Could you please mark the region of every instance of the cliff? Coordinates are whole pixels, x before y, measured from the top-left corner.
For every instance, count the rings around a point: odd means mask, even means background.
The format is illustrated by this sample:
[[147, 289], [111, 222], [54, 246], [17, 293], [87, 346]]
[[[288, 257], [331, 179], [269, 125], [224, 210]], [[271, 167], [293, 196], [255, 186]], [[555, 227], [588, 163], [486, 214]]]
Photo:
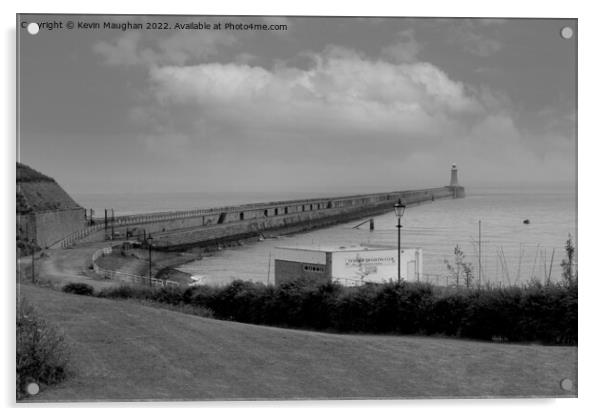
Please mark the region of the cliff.
[[18, 255], [26, 254], [34, 249], [47, 247], [85, 226], [85, 211], [65, 191], [55, 180], [21, 163], [17, 163], [16, 169], [16, 198], [17, 228], [17, 241]]
[[81, 208], [54, 179], [47, 176], [21, 163], [17, 163], [16, 180], [17, 184], [16, 195], [16, 210], [17, 214], [26, 214], [38, 212], [60, 210], [68, 210]]

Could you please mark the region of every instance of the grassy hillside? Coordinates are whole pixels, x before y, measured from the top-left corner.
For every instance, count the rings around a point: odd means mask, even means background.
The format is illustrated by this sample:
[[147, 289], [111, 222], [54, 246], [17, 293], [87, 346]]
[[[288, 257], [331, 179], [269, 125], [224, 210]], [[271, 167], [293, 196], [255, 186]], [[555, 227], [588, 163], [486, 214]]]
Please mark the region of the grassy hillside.
[[21, 292], [49, 322], [62, 329], [71, 348], [71, 377], [59, 385], [41, 392], [33, 399], [42, 401], [143, 400], [350, 398], [526, 396], [575, 396], [577, 391], [568, 392], [560, 389], [560, 380], [570, 378], [576, 382], [577, 348], [500, 344], [418, 337], [339, 335], [265, 327], [208, 319], [150, 307], [128, 301], [118, 301], [66, 294], [33, 286], [21, 285]]
[[81, 207], [58, 185], [55, 180], [21, 163], [17, 163], [16, 180], [17, 180], [16, 209], [18, 214], [25, 214], [33, 212], [63, 209], [76, 209]]
[[45, 175], [38, 171], [24, 164], [17, 162], [17, 169], [16, 176], [17, 182], [23, 183], [26, 182], [56, 182], [50, 177]]

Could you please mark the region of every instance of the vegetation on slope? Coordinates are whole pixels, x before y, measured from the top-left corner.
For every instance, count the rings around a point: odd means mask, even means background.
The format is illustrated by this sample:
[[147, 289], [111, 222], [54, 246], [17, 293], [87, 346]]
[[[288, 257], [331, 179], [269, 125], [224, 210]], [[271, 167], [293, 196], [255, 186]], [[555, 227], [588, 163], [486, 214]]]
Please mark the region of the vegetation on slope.
[[24, 164], [17, 162], [17, 170], [16, 175], [17, 183], [32, 182], [56, 182], [51, 177], [47, 176], [36, 170]]
[[[177, 313], [160, 308], [150, 308], [136, 302], [120, 301], [74, 295], [24, 284], [21, 290], [48, 321], [60, 327], [71, 342], [69, 360], [70, 377], [62, 383], [30, 399], [43, 401], [146, 400], [186, 400], [338, 398], [480, 397], [577, 396], [577, 348], [475, 342], [434, 337], [347, 335], [292, 330], [263, 326], [247, 325]], [[573, 390], [562, 390], [560, 383], [565, 377], [574, 381]]]
[[17, 307], [16, 336], [16, 391], [17, 399], [24, 399], [28, 394], [27, 389], [29, 384], [34, 383], [40, 387], [55, 384], [63, 380], [66, 375], [67, 357], [65, 344], [63, 338], [54, 329], [41, 319], [32, 307], [23, 299], [19, 299]]
[[163, 288], [125, 287], [104, 290], [98, 295], [113, 298], [135, 298], [175, 305], [188, 305], [211, 310], [216, 318], [249, 323], [342, 332], [442, 335], [493, 341], [526, 342], [577, 345], [577, 286], [560, 284], [534, 284], [524, 287], [504, 287], [442, 291], [428, 284], [404, 282], [356, 287], [345, 287], [331, 283], [317, 285], [311, 282], [299, 280], [275, 287], [253, 282], [236, 281], [225, 287]]
[[34, 212], [63, 209], [75, 209], [80, 207], [60, 186], [55, 180], [21, 163], [17, 163], [17, 168], [16, 177], [17, 181], [16, 210], [17, 214], [26, 214]]

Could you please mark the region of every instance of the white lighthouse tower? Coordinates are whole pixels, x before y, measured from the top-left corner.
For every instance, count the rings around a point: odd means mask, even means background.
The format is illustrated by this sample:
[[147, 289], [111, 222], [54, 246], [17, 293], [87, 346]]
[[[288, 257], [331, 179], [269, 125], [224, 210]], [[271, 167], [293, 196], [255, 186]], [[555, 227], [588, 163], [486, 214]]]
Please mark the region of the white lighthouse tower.
[[457, 167], [455, 163], [453, 165], [452, 163], [451, 174], [450, 187], [457, 187], [458, 185], [458, 180]]

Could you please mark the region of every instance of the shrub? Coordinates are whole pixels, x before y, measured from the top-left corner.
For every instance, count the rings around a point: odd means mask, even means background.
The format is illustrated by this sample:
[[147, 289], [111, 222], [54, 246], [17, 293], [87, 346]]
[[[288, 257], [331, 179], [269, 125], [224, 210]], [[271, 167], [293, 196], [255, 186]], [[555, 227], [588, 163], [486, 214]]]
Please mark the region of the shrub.
[[485, 340], [495, 340], [517, 342], [540, 342], [548, 344], [577, 344], [577, 285], [534, 283], [525, 287], [461, 287], [450, 290], [440, 290], [429, 284], [414, 282], [372, 284], [356, 287], [344, 287], [334, 283], [317, 283], [300, 279], [274, 287], [258, 283], [238, 280], [224, 287], [199, 286], [188, 288], [154, 288], [135, 286], [125, 286], [101, 291], [99, 296], [119, 298], [132, 298], [153, 301], [187, 310], [201, 310], [206, 317], [208, 311], [217, 318], [249, 323], [311, 329], [350, 332], [410, 334], [437, 334]]
[[167, 286], [153, 289], [148, 292], [148, 298], [153, 301], [164, 303], [172, 305], [177, 305], [183, 303], [183, 298], [184, 290], [178, 287], [171, 287]]
[[522, 310], [522, 320], [518, 323], [522, 338], [526, 340], [538, 340], [545, 343], [556, 344], [577, 344], [577, 285], [566, 286], [562, 284], [552, 285], [548, 284], [544, 286], [535, 286], [528, 289], [523, 297], [521, 306]]
[[212, 310], [219, 316], [225, 319], [234, 320], [244, 322], [258, 323], [263, 321], [263, 307], [264, 293], [267, 288], [265, 285], [252, 282], [237, 280], [217, 291], [209, 298], [208, 306]]
[[127, 299], [134, 299], [143, 302], [157, 303], [166, 305], [167, 309], [205, 317], [214, 317], [213, 311], [209, 309], [206, 302], [199, 302], [195, 297], [196, 288], [165, 287], [151, 288], [147, 286], [124, 285], [116, 287], [107, 288], [100, 291], [97, 296], [106, 298]]
[[98, 293], [99, 297], [128, 299], [128, 298], [143, 299], [147, 299], [150, 297], [150, 293], [153, 289], [143, 286], [125, 285], [103, 289]]
[[577, 281], [578, 275], [576, 268], [575, 261], [576, 254], [575, 251], [575, 247], [572, 241], [572, 237], [569, 233], [568, 239], [565, 245], [565, 251], [567, 258], [562, 260], [561, 265], [562, 271], [562, 276], [565, 284], [569, 285], [575, 285]]
[[342, 288], [339, 295], [336, 300], [336, 308], [334, 312], [335, 328], [342, 331], [363, 332], [369, 332], [374, 329], [373, 325], [374, 319], [374, 308], [375, 300], [379, 290], [378, 285], [370, 284], [360, 287]]
[[185, 299], [189, 299], [189, 302], [193, 305], [197, 307], [201, 307], [208, 308], [214, 295], [219, 289], [209, 286], [196, 286], [191, 288], [186, 289], [184, 297]]
[[342, 288], [339, 284], [333, 283], [326, 283], [319, 286], [309, 287], [305, 290], [301, 304], [301, 313], [303, 318], [302, 326], [317, 329], [337, 328], [338, 323], [335, 319], [338, 300], [342, 292]]
[[89, 296], [93, 295], [94, 291], [93, 287], [87, 284], [83, 283], [67, 283], [62, 289], [64, 292], [69, 293], [81, 295], [85, 295]]
[[459, 336], [462, 323], [468, 307], [468, 297], [462, 292], [456, 292], [452, 293], [445, 293], [434, 299], [433, 303], [430, 310], [430, 314], [426, 317], [425, 330], [426, 334], [440, 334], [448, 336]]
[[17, 251], [17, 257], [30, 256], [33, 252], [37, 252], [42, 249], [35, 243], [27, 240], [20, 239], [18, 235], [16, 239]]
[[40, 385], [50, 385], [60, 382], [66, 377], [67, 353], [63, 337], [44, 321], [38, 317], [33, 308], [24, 300], [20, 299], [17, 304], [16, 337], [16, 391], [17, 399], [21, 399], [27, 396], [26, 388], [29, 383], [34, 382]]

